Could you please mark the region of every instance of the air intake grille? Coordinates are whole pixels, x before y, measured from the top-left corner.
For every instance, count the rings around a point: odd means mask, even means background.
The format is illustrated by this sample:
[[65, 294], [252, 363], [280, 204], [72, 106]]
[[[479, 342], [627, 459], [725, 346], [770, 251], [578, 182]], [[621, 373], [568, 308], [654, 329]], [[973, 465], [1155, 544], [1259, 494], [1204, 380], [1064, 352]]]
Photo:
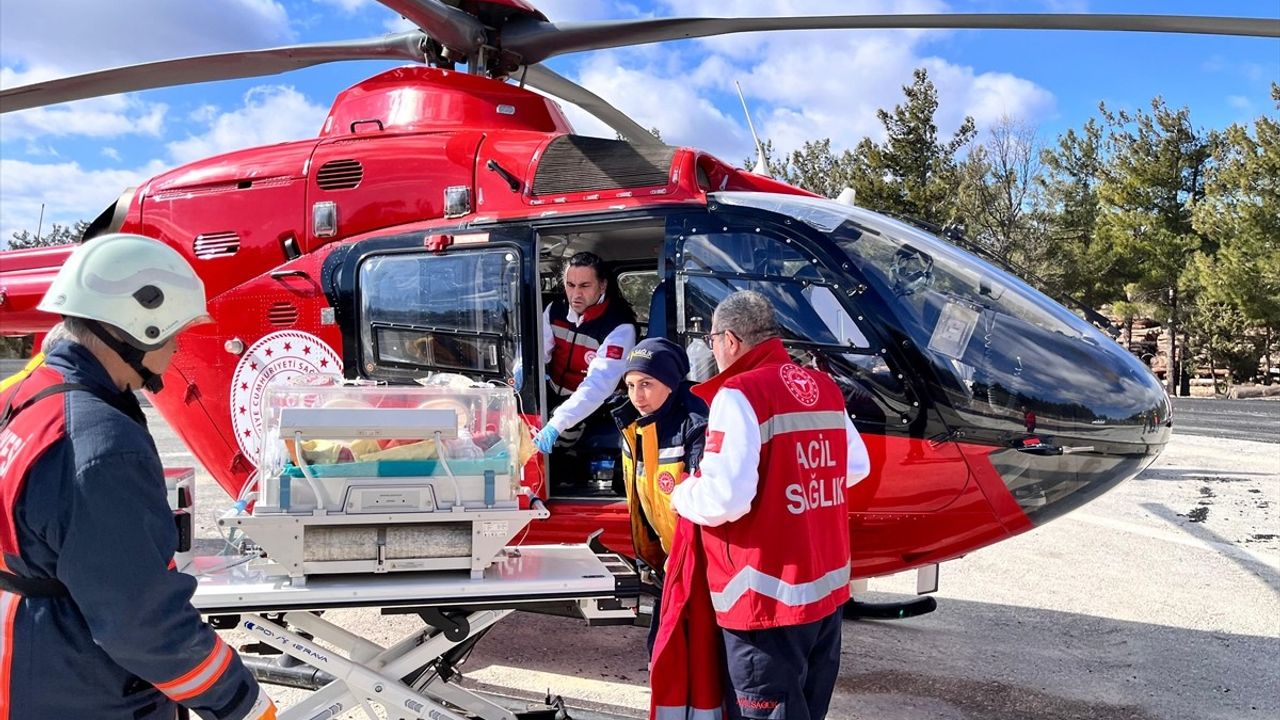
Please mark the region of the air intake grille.
[[292, 325], [297, 321], [298, 313], [296, 306], [289, 302], [276, 302], [268, 309], [268, 319], [271, 324], [275, 326], [288, 326]]
[[217, 232], [198, 235], [193, 242], [193, 251], [195, 256], [200, 259], [207, 259], [215, 257], [234, 255], [240, 247], [240, 238], [235, 232]]
[[638, 147], [627, 142], [570, 135], [565, 135], [556, 138], [549, 144], [537, 169], [533, 186], [533, 195], [541, 195], [667, 185], [675, 148], [670, 146], [654, 147]]
[[328, 190], [349, 189], [356, 188], [363, 179], [363, 167], [359, 161], [347, 159], [326, 162], [319, 169], [316, 176], [318, 186], [322, 189]]

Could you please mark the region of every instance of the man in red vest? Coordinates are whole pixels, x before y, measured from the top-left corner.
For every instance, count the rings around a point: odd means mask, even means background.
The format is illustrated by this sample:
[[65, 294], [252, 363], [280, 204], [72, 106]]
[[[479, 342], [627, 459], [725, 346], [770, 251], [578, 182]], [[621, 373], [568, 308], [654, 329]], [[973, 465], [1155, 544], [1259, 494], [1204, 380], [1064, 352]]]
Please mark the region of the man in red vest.
[[708, 433], [699, 473], [674, 488], [671, 499], [677, 513], [702, 527], [702, 551], [717, 625], [721, 628], [729, 681], [725, 694], [729, 717], [820, 720], [826, 716], [840, 661], [842, 605], [849, 599], [850, 561], [846, 488], [869, 474], [867, 449], [846, 414], [843, 395], [831, 377], [793, 363], [779, 337], [780, 331], [772, 304], [758, 292], [742, 291], [729, 295], [714, 311], [709, 339], [720, 374], [694, 389], [709, 403]]
[[267, 720], [276, 717], [274, 706], [236, 655], [202, 620], [190, 601], [198, 582], [173, 564], [179, 538], [167, 497], [162, 465], [134, 391], [143, 388], [155, 393], [177, 347], [177, 338], [189, 325], [208, 320], [203, 283], [178, 250], [141, 236], [116, 234], [94, 238], [75, 250], [55, 278], [38, 309], [64, 317], [47, 339], [44, 361], [0, 385], [0, 616], [0, 720], [61, 720], [69, 718], [132, 718], [136, 720], [172, 720], [179, 704], [213, 720]]
[[547, 370], [548, 396], [552, 411], [546, 425], [533, 440], [541, 452], [550, 453], [558, 444], [562, 447], [573, 445], [581, 435], [585, 420], [599, 409], [618, 387], [626, 366], [626, 358], [636, 342], [635, 314], [627, 302], [615, 293], [609, 293], [609, 280], [601, 257], [589, 252], [580, 252], [570, 257], [563, 275], [565, 297], [550, 303], [543, 315], [544, 360]]

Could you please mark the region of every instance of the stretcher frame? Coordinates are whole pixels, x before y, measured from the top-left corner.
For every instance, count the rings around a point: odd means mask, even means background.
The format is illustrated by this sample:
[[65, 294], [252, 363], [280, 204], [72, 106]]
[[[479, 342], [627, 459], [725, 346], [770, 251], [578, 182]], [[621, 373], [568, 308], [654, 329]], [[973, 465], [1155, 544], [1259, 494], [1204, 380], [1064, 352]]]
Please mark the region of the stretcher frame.
[[[462, 649], [515, 610], [524, 609], [581, 617], [590, 625], [633, 624], [639, 579], [632, 566], [616, 554], [598, 554], [586, 545], [509, 547], [478, 581], [465, 572], [401, 573], [317, 576], [297, 585], [248, 565], [230, 566], [226, 557], [198, 557], [192, 567], [201, 580], [192, 602], [216, 629], [237, 628], [286, 655], [334, 678], [303, 700], [279, 711], [279, 720], [318, 720], [338, 717], [363, 708], [368, 717], [377, 718], [370, 705], [380, 705], [389, 720], [520, 720], [521, 715], [458, 685], [451, 651]], [[417, 614], [426, 625], [385, 648], [317, 614], [321, 610], [374, 607], [386, 614]]]

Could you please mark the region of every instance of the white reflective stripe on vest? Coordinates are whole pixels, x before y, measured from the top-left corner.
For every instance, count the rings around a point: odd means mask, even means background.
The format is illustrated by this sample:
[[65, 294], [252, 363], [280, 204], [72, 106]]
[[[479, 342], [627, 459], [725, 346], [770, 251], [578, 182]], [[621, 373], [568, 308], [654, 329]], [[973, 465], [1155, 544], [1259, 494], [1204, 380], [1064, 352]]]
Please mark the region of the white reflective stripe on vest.
[[811, 412], [802, 412], [782, 413], [774, 416], [760, 424], [760, 440], [762, 444], [769, 441], [773, 436], [789, 432], [820, 430], [844, 430], [846, 426], [844, 413], [837, 411], [813, 411]]
[[685, 452], [685, 448], [681, 446], [679, 447], [663, 448], [659, 449], [658, 455], [659, 461], [670, 461], [683, 459]]
[[570, 344], [590, 350], [598, 349], [600, 343], [588, 335], [569, 328], [553, 325], [552, 332], [558, 338]]
[[723, 717], [721, 708], [707, 709], [699, 709], [686, 706], [658, 706], [654, 716], [655, 720], [719, 720]]
[[847, 586], [850, 580], [850, 566], [847, 564], [812, 581], [794, 585], [749, 566], [742, 568], [720, 592], [711, 592], [714, 609], [718, 612], [726, 612], [749, 591], [769, 597], [787, 606], [798, 607], [814, 603]]

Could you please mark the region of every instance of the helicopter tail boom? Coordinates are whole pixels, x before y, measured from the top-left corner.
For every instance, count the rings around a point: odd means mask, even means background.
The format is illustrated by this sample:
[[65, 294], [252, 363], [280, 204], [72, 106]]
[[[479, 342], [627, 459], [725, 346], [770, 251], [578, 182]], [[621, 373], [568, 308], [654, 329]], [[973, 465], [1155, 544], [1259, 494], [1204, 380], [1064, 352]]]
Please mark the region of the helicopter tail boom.
[[76, 245], [63, 245], [5, 252], [3, 267], [0, 271], [0, 335], [15, 336], [44, 333], [59, 321], [58, 317], [36, 309], [55, 276]]

